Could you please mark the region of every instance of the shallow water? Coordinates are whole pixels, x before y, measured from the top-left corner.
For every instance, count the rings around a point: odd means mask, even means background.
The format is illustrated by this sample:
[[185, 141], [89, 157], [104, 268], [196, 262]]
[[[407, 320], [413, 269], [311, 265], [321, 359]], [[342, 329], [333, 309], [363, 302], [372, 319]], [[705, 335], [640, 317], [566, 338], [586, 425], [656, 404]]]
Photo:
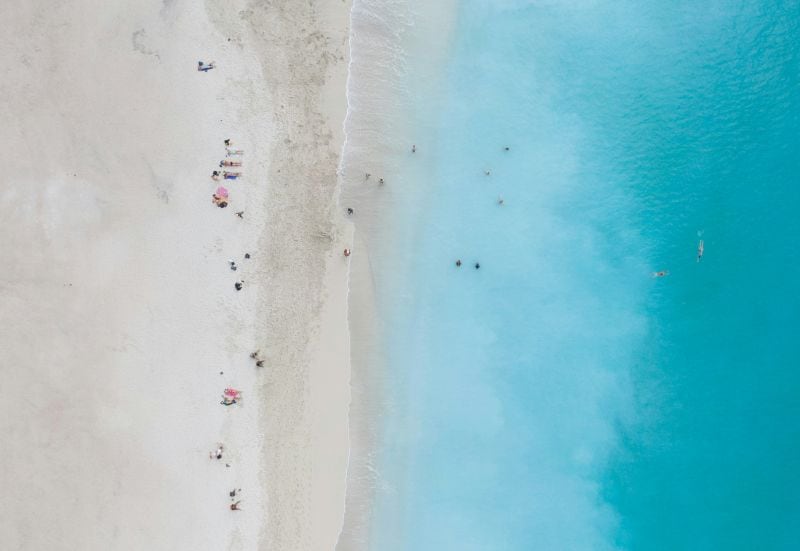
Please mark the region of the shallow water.
[[[800, 517], [798, 374], [798, 295], [791, 287], [798, 273], [797, 184], [800, 180], [800, 27], [799, 2], [555, 2], [464, 0], [436, 61], [420, 55], [432, 30], [429, 12], [411, 10], [394, 39], [392, 70], [378, 94], [398, 93], [394, 103], [384, 98], [383, 131], [370, 142], [357, 127], [361, 102], [356, 91], [343, 167], [350, 173], [345, 200], [361, 200], [359, 231], [368, 231], [380, 323], [384, 403], [378, 425], [375, 490], [368, 542], [369, 549], [789, 549], [799, 536], [792, 521]], [[370, 154], [381, 156], [385, 186], [366, 185], [357, 178]], [[380, 14], [382, 7], [363, 2], [353, 17]], [[698, 240], [705, 241], [705, 258], [696, 262]], [[367, 71], [351, 79], [351, 90], [357, 90]], [[651, 278], [655, 270], [669, 270], [667, 278]], [[391, 2], [395, 15], [409, 6]]]

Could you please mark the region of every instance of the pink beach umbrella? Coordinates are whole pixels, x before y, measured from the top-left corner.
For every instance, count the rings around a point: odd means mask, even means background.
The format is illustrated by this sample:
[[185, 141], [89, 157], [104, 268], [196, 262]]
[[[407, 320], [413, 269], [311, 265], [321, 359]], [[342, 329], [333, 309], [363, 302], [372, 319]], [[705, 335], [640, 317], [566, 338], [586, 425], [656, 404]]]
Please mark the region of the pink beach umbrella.
[[232, 398], [236, 398], [240, 395], [240, 391], [237, 390], [232, 388], [226, 388], [224, 391], [224, 395]]
[[216, 193], [217, 196], [225, 198], [228, 198], [229, 194], [228, 190], [224, 187], [221, 186], [217, 188]]

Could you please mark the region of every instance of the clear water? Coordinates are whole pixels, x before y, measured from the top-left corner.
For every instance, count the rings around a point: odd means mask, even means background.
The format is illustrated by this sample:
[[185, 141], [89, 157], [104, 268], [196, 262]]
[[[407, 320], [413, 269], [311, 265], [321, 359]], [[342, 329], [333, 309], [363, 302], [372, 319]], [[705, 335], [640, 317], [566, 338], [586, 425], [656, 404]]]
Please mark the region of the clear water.
[[[800, 541], [800, 383], [798, 264], [800, 157], [800, 2], [720, 2], [464, 0], [460, 2], [442, 71], [420, 77], [426, 59], [411, 59], [395, 77], [403, 82], [404, 98], [388, 116], [403, 121], [402, 137], [418, 145], [413, 155], [405, 142], [384, 152], [391, 214], [372, 258], [382, 329], [386, 404], [377, 443], [376, 484], [368, 548], [378, 550], [795, 549]], [[409, 51], [425, 49], [421, 30], [403, 36]], [[706, 242], [703, 261], [695, 259], [698, 240]], [[667, 278], [651, 278], [655, 270], [669, 270]]]

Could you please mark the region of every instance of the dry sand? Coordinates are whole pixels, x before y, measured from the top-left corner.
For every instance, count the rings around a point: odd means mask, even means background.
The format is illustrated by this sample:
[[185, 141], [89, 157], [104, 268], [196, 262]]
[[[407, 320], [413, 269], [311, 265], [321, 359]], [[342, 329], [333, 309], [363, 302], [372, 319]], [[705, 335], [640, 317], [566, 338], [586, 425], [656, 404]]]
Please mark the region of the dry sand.
[[[5, 396], [0, 415], [0, 436], [5, 444], [0, 535], [4, 549], [36, 550], [247, 549], [332, 549], [336, 541], [343, 516], [349, 393], [349, 344], [346, 313], [347, 264], [340, 251], [351, 242], [351, 231], [336, 208], [338, 159], [343, 116], [349, 4], [336, 0], [298, 1], [82, 0], [61, 3], [30, 0], [0, 5], [0, 14], [9, 31], [0, 38], [2, 162], [0, 304], [0, 370]], [[244, 179], [230, 183], [231, 204], [226, 210], [212, 207], [210, 173], [224, 156], [223, 137], [245, 150]], [[220, 391], [229, 385], [244, 390], [243, 403], [227, 408], [219, 404]], [[240, 513], [228, 510], [232, 488], [242, 488]], [[217, 61], [217, 68], [205, 74], [194, 70], [198, 59]], [[260, 347], [267, 366], [257, 371], [248, 354]], [[207, 457], [218, 441], [226, 445], [222, 462]], [[237, 260], [239, 271], [230, 271], [227, 259]], [[246, 282], [240, 293], [232, 285], [240, 278]]]

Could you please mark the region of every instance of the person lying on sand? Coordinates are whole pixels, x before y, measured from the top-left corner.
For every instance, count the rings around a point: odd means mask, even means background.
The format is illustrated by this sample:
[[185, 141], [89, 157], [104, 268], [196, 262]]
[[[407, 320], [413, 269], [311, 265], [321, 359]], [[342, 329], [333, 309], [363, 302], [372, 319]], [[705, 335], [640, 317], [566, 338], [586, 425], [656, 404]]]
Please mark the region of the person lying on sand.
[[215, 66], [215, 62], [205, 63], [202, 61], [198, 61], [198, 66], [197, 70], [202, 72], [206, 72], [214, 68]]
[[242, 166], [242, 162], [240, 161], [222, 160], [224, 161], [220, 161], [219, 166], [222, 167], [237, 167]]
[[241, 176], [242, 176], [242, 172], [232, 172], [224, 171], [223, 174], [223, 178], [226, 179], [231, 180], [236, 179]]
[[237, 401], [238, 400], [227, 397], [223, 397], [223, 400], [219, 403], [225, 406], [236, 405]]
[[215, 458], [219, 461], [222, 457], [223, 453], [223, 445], [220, 443], [217, 448], [216, 451], [208, 453], [211, 459]]
[[240, 149], [226, 149], [226, 156], [240, 156], [244, 154], [244, 151]]

